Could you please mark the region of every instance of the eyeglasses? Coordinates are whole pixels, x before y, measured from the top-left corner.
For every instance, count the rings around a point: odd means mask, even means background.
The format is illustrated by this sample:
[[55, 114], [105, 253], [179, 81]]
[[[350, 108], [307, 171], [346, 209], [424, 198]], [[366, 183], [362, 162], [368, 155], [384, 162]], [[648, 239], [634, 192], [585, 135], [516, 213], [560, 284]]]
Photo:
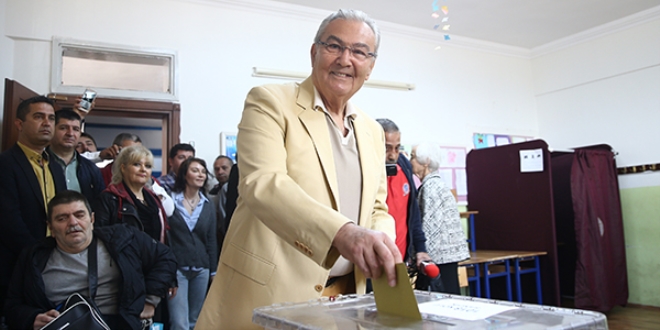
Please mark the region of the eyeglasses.
[[355, 47], [345, 46], [335, 43], [328, 43], [321, 41], [317, 41], [316, 43], [324, 47], [324, 48], [328, 54], [339, 56], [339, 55], [343, 54], [347, 48], [352, 57], [356, 59], [361, 61], [365, 60], [369, 58], [373, 58], [377, 57], [377, 54], [368, 51], [366, 47], [359, 46]]

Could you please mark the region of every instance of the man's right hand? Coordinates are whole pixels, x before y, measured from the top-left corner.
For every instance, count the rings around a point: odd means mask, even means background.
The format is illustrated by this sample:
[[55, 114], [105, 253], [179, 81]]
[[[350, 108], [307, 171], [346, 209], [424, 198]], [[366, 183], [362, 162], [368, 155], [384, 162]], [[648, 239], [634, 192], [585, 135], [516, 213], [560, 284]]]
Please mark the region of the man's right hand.
[[366, 229], [349, 222], [342, 226], [337, 233], [333, 241], [333, 246], [335, 246], [343, 257], [355, 264], [364, 274], [368, 278], [379, 278], [384, 272], [387, 277], [389, 285], [393, 287], [396, 285], [396, 270], [395, 265], [402, 262], [402, 257], [399, 250], [393, 240], [383, 232]]
[[114, 144], [113, 145], [105, 149], [100, 152], [99, 157], [102, 159], [115, 159], [120, 151], [121, 149], [118, 145]]
[[35, 320], [33, 324], [33, 329], [36, 330], [40, 329], [47, 324], [57, 317], [58, 317], [60, 313], [56, 310], [52, 309], [44, 313], [38, 314], [35, 318]]

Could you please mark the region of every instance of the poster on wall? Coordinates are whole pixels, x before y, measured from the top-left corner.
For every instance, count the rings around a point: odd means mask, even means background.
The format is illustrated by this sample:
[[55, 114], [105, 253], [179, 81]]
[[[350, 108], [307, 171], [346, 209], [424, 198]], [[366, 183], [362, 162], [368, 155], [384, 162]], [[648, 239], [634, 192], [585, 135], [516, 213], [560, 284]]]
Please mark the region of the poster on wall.
[[527, 136], [505, 135], [499, 134], [477, 133], [473, 133], [473, 141], [475, 149], [481, 149], [491, 147], [500, 146], [532, 140], [535, 138]]
[[236, 132], [221, 132], [220, 137], [220, 155], [225, 155], [231, 158], [235, 162], [237, 161], [236, 157], [237, 153], [236, 146]]
[[450, 188], [456, 191], [459, 202], [467, 202], [467, 184], [465, 172], [466, 162], [466, 149], [462, 147], [455, 147], [441, 146], [441, 163], [438, 171], [441, 177]]

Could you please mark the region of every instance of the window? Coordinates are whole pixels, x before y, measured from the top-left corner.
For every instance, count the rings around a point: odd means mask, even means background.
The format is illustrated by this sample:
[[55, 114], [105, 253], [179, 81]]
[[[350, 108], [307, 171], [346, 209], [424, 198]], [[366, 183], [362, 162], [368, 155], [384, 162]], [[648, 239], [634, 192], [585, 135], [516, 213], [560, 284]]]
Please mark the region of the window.
[[152, 49], [132, 48], [88, 42], [54, 38], [53, 45], [51, 90], [55, 93], [67, 93], [76, 94], [80, 93], [86, 88], [93, 88], [101, 97], [111, 97], [162, 100], [177, 100], [176, 63], [176, 52]]

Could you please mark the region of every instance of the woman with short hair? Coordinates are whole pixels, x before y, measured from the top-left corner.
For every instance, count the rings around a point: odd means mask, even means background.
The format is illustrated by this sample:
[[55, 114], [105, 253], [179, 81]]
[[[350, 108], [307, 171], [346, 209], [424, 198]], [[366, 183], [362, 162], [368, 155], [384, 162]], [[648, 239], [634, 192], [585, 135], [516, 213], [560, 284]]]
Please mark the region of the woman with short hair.
[[101, 193], [95, 204], [95, 222], [97, 226], [104, 226], [122, 223], [137, 227], [156, 240], [165, 243], [165, 232], [167, 228], [167, 216], [159, 197], [150, 189], [149, 185], [151, 178], [153, 163], [153, 155], [149, 149], [141, 145], [134, 145], [122, 149], [113, 164], [111, 184]]
[[437, 171], [440, 165], [442, 154], [441, 149], [437, 144], [425, 143], [413, 148], [411, 155], [411, 162], [414, 174], [418, 176], [422, 182], [419, 188], [418, 200], [422, 218], [422, 227], [427, 239], [426, 242], [429, 255], [438, 266], [441, 274], [440, 279], [433, 280], [423, 275], [418, 276], [416, 284], [417, 289], [425, 290], [430, 287], [432, 291], [454, 294], [460, 294], [460, 288], [458, 280], [458, 262], [470, 258], [466, 239], [455, 198], [450, 189]]
[[205, 189], [208, 178], [206, 164], [204, 160], [197, 158], [189, 158], [180, 165], [172, 191], [172, 196], [175, 206], [175, 212], [169, 219], [168, 241], [178, 263], [177, 276], [179, 288], [176, 296], [171, 299], [168, 304], [171, 330], [190, 330], [194, 328], [205, 298], [210, 277], [212, 279], [217, 267], [218, 256], [216, 232], [216, 209], [213, 204], [206, 196]]

